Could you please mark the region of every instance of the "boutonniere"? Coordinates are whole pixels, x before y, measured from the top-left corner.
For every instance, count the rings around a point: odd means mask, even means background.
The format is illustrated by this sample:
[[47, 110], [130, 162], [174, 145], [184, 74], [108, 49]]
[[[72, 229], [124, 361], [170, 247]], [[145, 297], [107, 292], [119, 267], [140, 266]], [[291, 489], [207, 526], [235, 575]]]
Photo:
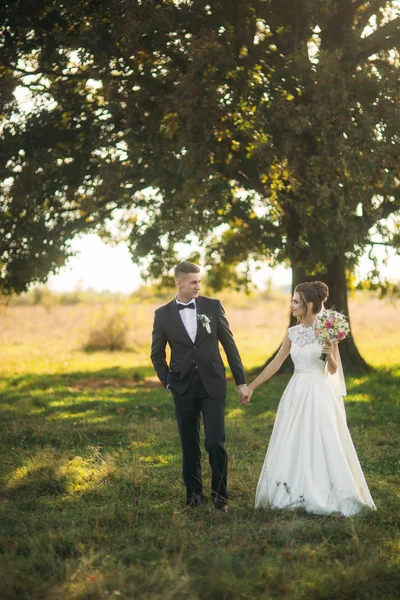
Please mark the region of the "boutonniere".
[[198, 319], [200, 322], [206, 329], [209, 334], [211, 333], [211, 329], [210, 324], [211, 322], [208, 316], [204, 314], [198, 314]]

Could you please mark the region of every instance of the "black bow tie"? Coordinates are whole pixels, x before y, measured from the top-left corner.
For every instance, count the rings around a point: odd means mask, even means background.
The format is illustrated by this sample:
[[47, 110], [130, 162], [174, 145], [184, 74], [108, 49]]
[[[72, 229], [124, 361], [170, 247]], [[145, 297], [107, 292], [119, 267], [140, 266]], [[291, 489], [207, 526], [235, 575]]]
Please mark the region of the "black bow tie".
[[182, 310], [186, 308], [193, 309], [195, 309], [195, 305], [194, 303], [186, 304], [179, 304], [178, 302], [178, 311]]

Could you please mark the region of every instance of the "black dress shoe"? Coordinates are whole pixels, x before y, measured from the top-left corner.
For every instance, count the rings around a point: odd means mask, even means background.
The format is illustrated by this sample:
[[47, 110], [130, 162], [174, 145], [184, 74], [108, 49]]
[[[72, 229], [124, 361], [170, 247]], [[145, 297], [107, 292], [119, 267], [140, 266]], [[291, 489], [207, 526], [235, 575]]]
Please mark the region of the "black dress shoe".
[[204, 495], [200, 494], [195, 494], [186, 499], [186, 506], [190, 508], [195, 508], [206, 503], [207, 501]]
[[221, 512], [227, 513], [228, 511], [228, 505], [225, 503], [215, 503], [214, 505], [215, 509]]

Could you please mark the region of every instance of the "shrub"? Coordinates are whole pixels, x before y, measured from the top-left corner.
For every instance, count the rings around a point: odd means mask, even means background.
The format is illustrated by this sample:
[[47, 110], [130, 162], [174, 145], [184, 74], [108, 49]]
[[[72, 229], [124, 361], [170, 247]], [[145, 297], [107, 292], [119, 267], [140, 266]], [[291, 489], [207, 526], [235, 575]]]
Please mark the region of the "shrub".
[[109, 314], [104, 310], [95, 317], [89, 333], [88, 341], [83, 348], [88, 351], [95, 351], [100, 350], [109, 351], [124, 350], [127, 346], [127, 337], [129, 329], [129, 324], [126, 311], [120, 310]]
[[56, 305], [59, 304], [59, 297], [45, 285], [38, 285], [31, 288], [28, 292], [22, 293], [20, 295], [14, 294], [7, 299], [8, 306], [42, 306], [47, 310], [49, 310]]

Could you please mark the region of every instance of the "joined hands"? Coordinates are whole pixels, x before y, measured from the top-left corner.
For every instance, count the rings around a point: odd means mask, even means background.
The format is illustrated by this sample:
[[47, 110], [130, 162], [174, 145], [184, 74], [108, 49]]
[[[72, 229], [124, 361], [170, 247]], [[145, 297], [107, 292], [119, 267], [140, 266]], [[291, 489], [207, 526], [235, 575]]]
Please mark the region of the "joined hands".
[[243, 404], [244, 405], [249, 403], [252, 395], [253, 391], [248, 385], [245, 384], [243, 385], [238, 386], [238, 393], [239, 399], [238, 397], [239, 404]]

